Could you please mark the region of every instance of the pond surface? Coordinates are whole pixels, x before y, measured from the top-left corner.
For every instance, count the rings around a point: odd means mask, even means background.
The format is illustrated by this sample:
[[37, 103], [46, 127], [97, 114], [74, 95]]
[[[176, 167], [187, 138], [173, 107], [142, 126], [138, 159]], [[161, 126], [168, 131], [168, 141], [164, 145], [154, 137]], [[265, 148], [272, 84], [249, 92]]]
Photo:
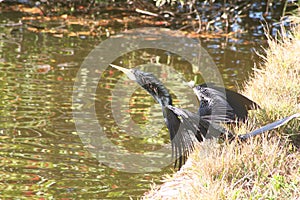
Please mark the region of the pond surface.
[[[1, 91], [0, 108], [0, 166], [0, 198], [44, 198], [115, 199], [134, 198], [139, 197], [150, 188], [151, 183], [159, 184], [163, 174], [174, 172], [171, 162], [160, 168], [146, 170], [141, 173], [133, 160], [128, 159], [125, 167], [130, 166], [130, 171], [121, 170], [119, 157], [111, 158], [112, 165], [106, 160], [101, 161], [101, 154], [92, 150], [102, 141], [89, 141], [89, 144], [84, 144], [77, 129], [74, 122], [73, 113], [81, 112], [79, 108], [72, 104], [73, 86], [79, 72], [83, 78], [90, 78], [79, 67], [90, 52], [106, 38], [97, 39], [89, 37], [54, 37], [48, 34], [29, 32], [24, 26], [14, 27], [1, 26], [0, 55], [0, 85]], [[162, 159], [170, 159], [170, 155], [165, 153], [151, 153], [169, 144], [168, 132], [165, 127], [160, 108], [148, 94], [129, 80], [120, 72], [108, 67], [105, 71], [93, 72], [101, 75], [101, 81], [93, 80], [96, 84], [96, 92], [91, 102], [95, 101], [96, 119], [113, 145], [119, 147], [119, 154], [124, 157], [131, 152], [141, 154], [149, 152], [153, 158]], [[263, 34], [256, 31], [241, 35], [239, 39], [222, 38], [210, 39], [202, 39], [201, 44], [213, 58], [221, 73], [226, 87], [234, 89], [236, 85], [240, 85], [251, 73], [255, 56], [253, 49], [256, 43], [264, 41]], [[190, 99], [186, 87], [176, 80], [187, 79], [195, 79], [198, 75], [193, 74], [190, 64], [176, 55], [171, 54], [165, 51], [153, 49], [143, 49], [119, 57], [115, 62], [130, 67], [151, 62], [158, 62], [174, 68], [148, 69], [158, 74], [160, 79], [166, 82], [169, 77], [173, 80], [168, 85], [174, 98], [174, 104], [192, 110], [198, 108], [195, 99]], [[0, 23], [18, 22], [22, 15], [18, 13], [2, 13], [0, 17]], [[136, 165], [137, 172], [132, 173]], [[85, 126], [89, 129], [89, 121]], [[131, 128], [133, 123], [137, 128]]]

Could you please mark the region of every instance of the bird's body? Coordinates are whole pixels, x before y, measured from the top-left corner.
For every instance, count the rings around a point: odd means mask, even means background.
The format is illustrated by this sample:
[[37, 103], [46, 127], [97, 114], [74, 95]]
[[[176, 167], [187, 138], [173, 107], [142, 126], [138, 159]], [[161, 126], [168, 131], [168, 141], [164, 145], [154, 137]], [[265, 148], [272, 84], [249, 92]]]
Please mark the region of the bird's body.
[[220, 115], [225, 114], [227, 118], [232, 120], [233, 122], [237, 120], [240, 121], [245, 121], [248, 115], [248, 110], [255, 109], [259, 108], [259, 105], [254, 102], [246, 97], [234, 91], [224, 88], [216, 86], [212, 84], [202, 84], [193, 87], [193, 90], [197, 97], [200, 103], [200, 106], [198, 112], [200, 116]]
[[220, 90], [202, 85], [194, 87], [194, 91], [200, 102], [198, 114], [192, 113], [183, 109], [177, 108], [172, 105], [172, 98], [168, 90], [153, 74], [136, 69], [127, 69], [111, 64], [111, 66], [124, 72], [130, 79], [135, 81], [142, 87], [161, 105], [166, 125], [169, 131], [173, 154], [176, 159], [175, 166], [181, 167], [185, 161], [189, 153], [193, 150], [195, 141], [203, 141], [207, 135], [227, 135], [232, 136], [232, 134], [217, 124], [220, 122], [225, 122], [232, 121], [237, 116], [244, 120], [247, 116], [247, 104], [243, 105], [244, 102], [240, 102], [240, 107], [245, 106], [246, 113], [234, 113], [234, 105], [230, 105], [231, 101], [227, 102], [226, 94], [230, 94], [230, 98], [239, 97], [242, 99], [247, 98], [235, 92], [223, 88], [224, 92]]

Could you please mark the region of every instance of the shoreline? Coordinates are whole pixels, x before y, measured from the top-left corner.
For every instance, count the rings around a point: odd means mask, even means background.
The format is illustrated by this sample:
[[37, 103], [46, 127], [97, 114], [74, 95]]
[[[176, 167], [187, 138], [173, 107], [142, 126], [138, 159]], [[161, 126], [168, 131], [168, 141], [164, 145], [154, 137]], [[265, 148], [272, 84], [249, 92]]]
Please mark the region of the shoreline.
[[[165, 177], [161, 186], [154, 186], [142, 199], [259, 199], [271, 198], [288, 199], [296, 199], [300, 197], [300, 172], [298, 169], [300, 165], [300, 153], [299, 149], [300, 143], [300, 120], [293, 120], [289, 124], [259, 136], [252, 138], [248, 142], [240, 144], [235, 141], [229, 144], [228, 143], [220, 144], [214, 140], [205, 142], [198, 144], [195, 150], [190, 156], [182, 169], [169, 177]], [[268, 36], [267, 37], [269, 45], [265, 56], [260, 56], [265, 60], [260, 68], [254, 68], [254, 75], [244, 84], [244, 89], [241, 93], [258, 103], [263, 109], [251, 112], [247, 122], [234, 128], [234, 132], [240, 134], [251, 131], [271, 122], [296, 113], [300, 111], [300, 26], [293, 28], [292, 37], [283, 30], [280, 40], [275, 40]]]

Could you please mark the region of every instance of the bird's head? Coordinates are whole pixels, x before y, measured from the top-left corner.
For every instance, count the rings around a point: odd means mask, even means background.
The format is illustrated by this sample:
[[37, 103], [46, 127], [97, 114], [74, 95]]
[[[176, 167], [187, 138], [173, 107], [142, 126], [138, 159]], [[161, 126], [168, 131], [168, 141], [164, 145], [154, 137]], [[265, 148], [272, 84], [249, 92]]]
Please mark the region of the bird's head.
[[154, 75], [154, 74], [137, 69], [129, 69], [121, 67], [116, 65], [110, 64], [110, 66], [119, 70], [126, 74], [128, 78], [135, 81], [142, 87], [150, 94], [153, 96], [156, 101], [162, 105], [170, 105], [172, 104], [172, 100], [170, 95], [168, 91], [165, 87]]
[[111, 67], [112, 65], [112, 67], [117, 69], [121, 71], [126, 74], [129, 79], [136, 81], [135, 70], [136, 69], [129, 69], [121, 67], [116, 65], [110, 64]]

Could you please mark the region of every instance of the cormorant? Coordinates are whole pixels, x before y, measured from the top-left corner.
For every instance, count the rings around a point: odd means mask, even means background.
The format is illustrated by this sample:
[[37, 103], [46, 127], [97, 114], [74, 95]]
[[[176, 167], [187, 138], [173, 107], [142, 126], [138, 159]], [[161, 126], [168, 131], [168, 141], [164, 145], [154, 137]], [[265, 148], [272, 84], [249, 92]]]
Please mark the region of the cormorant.
[[[219, 122], [233, 122], [233, 120], [239, 120], [243, 121], [247, 118], [248, 110], [260, 108], [257, 104], [246, 97], [233, 91], [223, 88], [204, 84], [193, 87], [194, 92], [197, 96], [200, 102], [198, 113], [194, 113], [172, 106], [172, 98], [168, 91], [164, 86], [153, 74], [136, 69], [128, 69], [111, 64], [109, 65], [125, 73], [130, 79], [135, 81], [142, 87], [161, 105], [165, 122], [169, 131], [172, 147], [172, 155], [175, 156], [175, 163], [174, 167], [178, 166], [179, 170], [186, 160], [189, 154], [194, 148], [194, 143], [203, 141], [208, 136], [225, 136], [231, 140], [235, 138], [234, 134], [233, 134], [221, 126], [220, 126]], [[293, 119], [300, 117], [300, 113], [295, 114], [266, 125], [249, 133], [238, 135], [238, 139], [245, 140], [249, 138], [260, 134], [267, 131], [272, 130], [281, 126]]]
[[[247, 110], [249, 104], [255, 104], [254, 102], [235, 92], [225, 89], [226, 94], [225, 94], [220, 91], [223, 88], [210, 88], [204, 85], [194, 87], [194, 91], [199, 99], [200, 102], [199, 117], [189, 119], [194, 122], [185, 121], [190, 125], [185, 127], [186, 123], [182, 123], [181, 119], [188, 119], [183, 116], [193, 116], [192, 113], [172, 106], [172, 98], [168, 91], [165, 87], [152, 73], [146, 72], [136, 69], [128, 69], [111, 64], [111, 66], [125, 73], [130, 79], [135, 81], [142, 87], [161, 105], [164, 118], [169, 132], [172, 145], [172, 152], [178, 162], [179, 169], [185, 161], [189, 153], [193, 149], [195, 141], [203, 141], [207, 134], [220, 136], [220, 134], [227, 135], [230, 137], [234, 137], [231, 133], [217, 124], [220, 122], [232, 122], [236, 119], [245, 119], [248, 113]], [[233, 96], [242, 100], [238, 108], [243, 107], [246, 112], [240, 112], [241, 109], [232, 109], [238, 106], [230, 104], [235, 103], [240, 103], [237, 101], [233, 101]], [[226, 101], [226, 96], [230, 94], [229, 102]], [[241, 104], [245, 102], [245, 106]], [[179, 120], [179, 116], [182, 115]]]

